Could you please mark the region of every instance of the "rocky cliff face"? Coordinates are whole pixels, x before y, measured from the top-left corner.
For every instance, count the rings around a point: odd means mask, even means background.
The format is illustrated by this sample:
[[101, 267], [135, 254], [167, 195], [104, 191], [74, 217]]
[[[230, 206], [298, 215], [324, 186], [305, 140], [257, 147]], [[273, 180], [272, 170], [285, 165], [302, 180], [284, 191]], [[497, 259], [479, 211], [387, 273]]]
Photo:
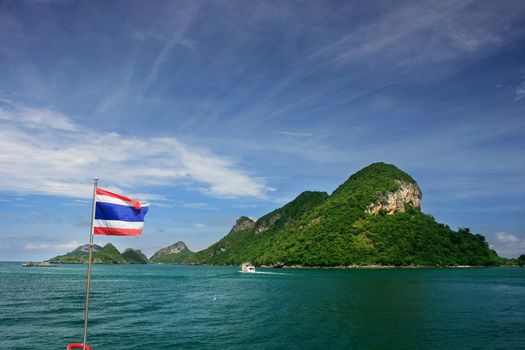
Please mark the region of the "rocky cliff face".
[[181, 241], [179, 241], [174, 244], [167, 247], [163, 248], [158, 251], [150, 258], [150, 262], [157, 263], [181, 263], [186, 261], [190, 257], [195, 253], [189, 250], [185, 243]]
[[159, 257], [159, 256], [171, 254], [175, 254], [179, 253], [188, 249], [184, 242], [180, 241], [178, 241], [178, 242], [170, 246], [161, 249], [154, 254], [151, 258], [151, 260], [155, 260], [155, 258]]
[[256, 229], [255, 227], [255, 232], [258, 233], [260, 233], [268, 230], [275, 222], [281, 218], [281, 214], [279, 213], [274, 214], [276, 215], [271, 216], [268, 220], [257, 225]]
[[[73, 252], [69, 253], [70, 254], [82, 255], [86, 255], [86, 257], [89, 253], [89, 244], [85, 244], [76, 248]], [[96, 244], [93, 244], [93, 253], [98, 253], [102, 248], [103, 247]]]
[[[87, 262], [87, 259], [89, 251], [89, 244], [85, 244], [76, 248], [76, 249], [64, 255], [60, 255], [50, 259], [50, 262], [55, 263], [83, 263]], [[93, 244], [93, 255], [95, 255], [102, 250], [102, 247], [96, 244]]]
[[391, 215], [397, 212], [405, 212], [405, 204], [409, 204], [418, 209], [420, 209], [420, 204], [422, 196], [422, 193], [417, 184], [397, 181], [399, 188], [396, 192], [390, 192], [383, 194], [379, 200], [369, 205], [366, 212], [372, 214], [377, 214], [382, 210], [386, 210], [387, 214]]
[[232, 233], [248, 229], [253, 229], [255, 225], [255, 222], [251, 219], [245, 216], [241, 216], [236, 222], [236, 223], [231, 230], [230, 233]]

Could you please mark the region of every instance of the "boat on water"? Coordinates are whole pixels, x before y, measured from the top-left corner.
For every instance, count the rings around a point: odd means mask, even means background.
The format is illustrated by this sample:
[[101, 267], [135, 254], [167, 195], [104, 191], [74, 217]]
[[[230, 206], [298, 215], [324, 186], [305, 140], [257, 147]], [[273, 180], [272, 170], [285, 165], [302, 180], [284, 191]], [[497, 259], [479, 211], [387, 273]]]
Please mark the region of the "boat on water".
[[255, 267], [249, 263], [247, 262], [246, 262], [241, 265], [241, 272], [248, 273], [255, 273]]

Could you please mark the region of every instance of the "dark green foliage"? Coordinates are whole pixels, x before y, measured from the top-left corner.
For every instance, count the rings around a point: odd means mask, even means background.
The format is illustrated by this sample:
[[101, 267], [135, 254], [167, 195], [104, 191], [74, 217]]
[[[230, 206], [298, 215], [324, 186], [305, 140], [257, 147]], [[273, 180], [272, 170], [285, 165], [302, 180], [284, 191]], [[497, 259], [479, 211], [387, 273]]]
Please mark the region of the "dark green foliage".
[[370, 216], [363, 220], [363, 226], [359, 231], [365, 233], [376, 253], [370, 256], [373, 264], [404, 266], [414, 265], [435, 266], [470, 265], [493, 265], [498, 264], [498, 256], [494, 251], [490, 250], [483, 236], [460, 232], [455, 232], [443, 225], [436, 223], [434, 219], [420, 212], [405, 212], [383, 217], [379, 216]]
[[240, 230], [232, 229], [229, 234], [207, 249], [196, 253], [188, 262], [214, 264], [240, 264], [246, 260], [259, 265], [345, 266], [354, 265], [437, 266], [472, 265], [492, 265], [501, 263], [501, 259], [488, 246], [483, 236], [471, 234], [469, 229], [460, 229], [457, 233], [444, 224], [438, 224], [431, 216], [424, 214], [418, 209], [406, 204], [405, 211], [389, 215], [384, 211], [376, 215], [366, 213], [366, 208], [386, 193], [396, 191], [402, 183], [416, 184], [413, 178], [392, 165], [381, 163], [374, 163], [353, 175], [329, 196], [319, 192], [305, 192], [288, 204], [262, 217], [255, 223]]
[[219, 241], [208, 248], [195, 254], [190, 261], [194, 263], [225, 264], [237, 264], [244, 261], [250, 261], [255, 257], [264, 253], [271, 241], [272, 236], [286, 227], [292, 225], [309, 213], [328, 198], [328, 194], [324, 192], [304, 192], [291, 202], [280, 208], [262, 217], [254, 223], [252, 220], [246, 217], [241, 217], [229, 234]]
[[98, 253], [96, 253], [93, 258], [93, 263], [112, 264], [123, 264], [127, 263], [125, 259], [116, 248], [111, 243], [107, 243]]
[[180, 241], [168, 247], [163, 248], [156, 252], [149, 260], [153, 263], [171, 263], [175, 264], [179, 263], [183, 263], [189, 259], [194, 253], [188, 249], [184, 242]]
[[306, 191], [301, 194], [291, 202], [282, 207], [271, 212], [258, 219], [255, 225], [255, 230], [258, 231], [263, 228], [272, 229], [279, 229], [284, 227], [285, 225], [294, 221], [306, 214], [313, 208], [322, 203], [329, 195], [325, 192], [318, 192]]
[[122, 253], [122, 257], [126, 260], [127, 263], [134, 264], [145, 264], [149, 263], [149, 261], [147, 257], [139, 250], [136, 250], [129, 248]]

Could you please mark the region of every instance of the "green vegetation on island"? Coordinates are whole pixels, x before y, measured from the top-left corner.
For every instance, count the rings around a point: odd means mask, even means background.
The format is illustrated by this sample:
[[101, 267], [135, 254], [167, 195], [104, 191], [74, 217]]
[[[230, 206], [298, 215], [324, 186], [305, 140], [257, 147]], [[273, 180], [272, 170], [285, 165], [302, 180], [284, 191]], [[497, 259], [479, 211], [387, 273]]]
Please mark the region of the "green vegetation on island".
[[[88, 259], [89, 245], [85, 244], [64, 255], [60, 255], [53, 258], [48, 261], [51, 263], [71, 263], [75, 264], [82, 263], [87, 263]], [[93, 244], [93, 255], [95, 255], [103, 248], [97, 244]]]
[[[130, 248], [126, 249], [122, 255], [111, 243], [107, 243], [104, 247], [94, 244], [93, 249], [92, 262], [96, 264], [147, 264], [149, 259], [139, 250], [135, 250]], [[88, 262], [89, 245], [87, 244], [78, 247], [73, 251], [63, 255], [55, 257], [49, 260], [50, 263], [70, 263], [75, 264]]]
[[149, 263], [149, 261], [147, 257], [141, 252], [142, 251], [137, 249], [137, 250], [129, 248], [127, 248], [122, 254], [122, 256], [125, 260], [127, 263], [134, 264], [145, 264]]
[[[436, 222], [434, 218], [420, 211], [421, 191], [413, 178], [393, 165], [382, 163], [374, 163], [352, 175], [330, 195], [324, 192], [303, 192], [291, 202], [263, 216], [256, 221], [244, 216], [240, 217], [227, 235], [208, 248], [197, 252], [190, 251], [184, 243], [180, 241], [155, 253], [148, 261], [153, 263], [239, 265], [247, 261], [260, 266], [309, 266], [313, 267], [348, 266], [456, 266], [525, 265], [525, 255], [515, 259], [502, 259], [490, 248], [482, 235], [471, 233], [468, 228], [461, 228], [456, 231], [444, 224]], [[102, 247], [94, 245], [93, 263], [148, 263], [147, 259], [140, 251], [129, 249], [122, 254], [111, 244]], [[51, 263], [86, 263], [88, 246], [84, 245], [65, 255], [50, 259]]]
[[124, 257], [120, 253], [117, 248], [110, 243], [108, 243], [96, 254], [93, 257], [93, 263], [100, 264], [123, 264], [127, 263]]
[[382, 163], [375, 163], [354, 174], [331, 194], [315, 192], [305, 192], [286, 205], [254, 221], [242, 216], [226, 236], [208, 248], [196, 253], [186, 260], [187, 263], [208, 264], [239, 264], [247, 260], [257, 265], [286, 266], [355, 266], [371, 265], [394, 266], [453, 266], [464, 265], [483, 266], [500, 264], [503, 260], [490, 248], [482, 235], [470, 233], [468, 229], [453, 230], [444, 224], [437, 223], [433, 217], [420, 211], [421, 191], [413, 178], [393, 165]]
[[161, 249], [154, 254], [149, 260], [153, 263], [169, 263], [174, 264], [187, 262], [193, 255], [194, 253], [188, 249], [184, 242], [180, 241], [170, 246]]

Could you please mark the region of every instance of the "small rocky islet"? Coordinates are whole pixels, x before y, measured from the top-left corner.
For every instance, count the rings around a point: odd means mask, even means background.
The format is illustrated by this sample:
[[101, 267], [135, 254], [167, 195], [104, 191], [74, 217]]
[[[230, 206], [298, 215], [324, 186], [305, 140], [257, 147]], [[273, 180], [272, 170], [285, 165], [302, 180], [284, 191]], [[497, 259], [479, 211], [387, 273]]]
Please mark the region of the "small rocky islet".
[[[506, 264], [510, 261], [500, 257], [489, 246], [483, 235], [471, 233], [468, 228], [453, 230], [445, 224], [439, 223], [430, 215], [422, 212], [420, 208], [422, 193], [416, 181], [409, 175], [393, 165], [384, 163], [373, 163], [352, 175], [332, 193], [306, 191], [285, 205], [255, 220], [244, 216], [240, 217], [227, 235], [206, 249], [196, 252], [191, 252], [183, 241], [158, 250], [149, 260], [140, 250], [127, 249], [121, 254], [111, 243], [102, 247], [94, 245], [93, 262], [114, 264], [143, 263], [238, 265], [246, 261], [259, 266], [339, 267], [360, 266], [486, 266]], [[84, 245], [65, 255], [52, 258], [50, 263], [87, 263], [88, 246]]]
[[[92, 262], [96, 264], [145, 264], [150, 263], [148, 259], [140, 250], [128, 248], [122, 253], [114, 246], [110, 242], [102, 247], [96, 244], [93, 245]], [[57, 256], [49, 260], [49, 263], [56, 264], [82, 264], [88, 262], [89, 249], [89, 245], [85, 244], [66, 254]]]

